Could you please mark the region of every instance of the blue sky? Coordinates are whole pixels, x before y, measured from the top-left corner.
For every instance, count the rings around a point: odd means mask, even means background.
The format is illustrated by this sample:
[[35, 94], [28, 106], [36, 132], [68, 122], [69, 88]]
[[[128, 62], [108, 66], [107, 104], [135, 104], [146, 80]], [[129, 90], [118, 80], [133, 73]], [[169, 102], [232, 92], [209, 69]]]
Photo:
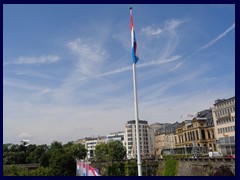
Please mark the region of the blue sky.
[[[80, 5], [3, 5], [3, 143], [19, 143], [21, 139], [27, 139], [36, 144], [48, 144], [55, 140], [66, 142], [89, 136], [106, 135], [111, 132], [123, 130], [126, 122], [134, 118], [133, 86], [132, 73], [131, 45], [129, 21], [129, 5]], [[146, 120], [151, 124], [156, 122], [165, 123], [181, 122], [190, 113], [194, 113], [213, 106], [215, 99], [235, 97], [235, 5], [175, 5], [153, 4], [151, 5], [133, 5], [133, 12], [134, 24], [140, 60], [137, 64], [137, 78], [139, 109], [139, 118]]]

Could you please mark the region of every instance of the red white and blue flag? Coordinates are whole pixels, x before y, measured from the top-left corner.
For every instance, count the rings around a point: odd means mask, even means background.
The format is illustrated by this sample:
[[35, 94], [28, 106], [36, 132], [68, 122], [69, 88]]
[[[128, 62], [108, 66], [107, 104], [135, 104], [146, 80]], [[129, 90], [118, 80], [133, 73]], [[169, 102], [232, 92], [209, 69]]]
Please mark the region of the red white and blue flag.
[[137, 44], [135, 34], [133, 22], [132, 9], [132, 7], [130, 7], [130, 23], [131, 37], [131, 41], [132, 47], [131, 45], [132, 51], [132, 57], [133, 63], [137, 64], [136, 63], [138, 62], [139, 58], [137, 52]]
[[95, 168], [94, 168], [87, 163], [80, 160], [76, 160], [76, 176], [100, 176], [100, 175], [97, 169]]

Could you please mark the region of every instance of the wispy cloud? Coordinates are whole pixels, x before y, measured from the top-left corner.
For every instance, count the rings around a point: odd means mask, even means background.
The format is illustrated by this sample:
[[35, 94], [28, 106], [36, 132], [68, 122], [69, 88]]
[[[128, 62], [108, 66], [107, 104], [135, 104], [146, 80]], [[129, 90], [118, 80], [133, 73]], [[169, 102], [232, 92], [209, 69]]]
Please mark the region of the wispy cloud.
[[169, 19], [171, 20], [167, 20], [165, 23], [164, 30], [170, 30], [170, 31], [174, 30], [181, 24], [187, 21], [186, 19]]
[[17, 71], [19, 72], [12, 72], [15, 74], [19, 76], [29, 76], [39, 78], [50, 80], [59, 81], [63, 81], [59, 78], [57, 78], [53, 76], [51, 76], [45, 73], [46, 74], [42, 73], [39, 73], [35, 71], [27, 71], [21, 72]]
[[108, 56], [106, 50], [102, 48], [102, 45], [98, 43], [91, 39], [84, 40], [79, 38], [67, 43], [67, 47], [71, 50], [70, 51], [77, 55], [77, 61], [76, 65], [78, 73], [79, 72], [81, 72], [82, 75], [92, 75], [96, 73], [97, 69], [101, 66]]
[[[146, 63], [142, 63], [142, 65], [139, 61], [139, 65], [138, 63], [137, 68], [141, 68], [157, 65], [163, 64], [175, 61], [181, 58], [181, 56], [177, 55], [175, 56], [174, 56], [168, 59], [159, 60], [151, 61]], [[100, 77], [107, 76], [115, 74], [122, 73], [127, 71], [131, 71], [132, 69], [132, 67], [130, 66], [127, 66], [117, 69], [102, 73], [98, 74], [94, 75], [96, 76], [89, 77], [89, 79], [96, 78]], [[81, 80], [86, 80], [86, 78], [82, 78]]]
[[168, 19], [170, 20], [166, 20], [162, 26], [161, 28], [160, 25], [151, 25], [144, 27], [141, 29], [141, 33], [148, 36], [156, 36], [166, 32], [173, 31], [175, 31], [178, 26], [183, 23], [187, 21], [184, 19], [185, 20], [179, 19]]
[[141, 33], [143, 33], [143, 34], [152, 36], [159, 35], [163, 30], [160, 28], [153, 25], [152, 26], [148, 26], [141, 29]]
[[4, 79], [3, 81], [3, 85], [5, 86], [9, 86], [13, 87], [27, 90], [36, 91], [42, 93], [47, 93], [51, 91], [49, 88], [47, 88], [31, 85], [24, 83], [23, 83], [16, 81]]
[[208, 48], [223, 38], [232, 30], [235, 28], [235, 23], [233, 23], [233, 25], [228, 28], [222, 33], [214, 39], [210, 41], [203, 46], [192, 53], [185, 58], [184, 59], [181, 63], [177, 64], [172, 70], [172, 71], [177, 69], [186, 61], [196, 54], [203, 50]]
[[27, 64], [25, 65], [30, 64], [51, 64], [56, 62], [60, 60], [61, 58], [57, 55], [41, 55], [43, 56], [35, 57], [23, 57], [25, 56], [17, 58], [14, 62], [10, 63], [11, 64]]
[[172, 71], [173, 71], [179, 68], [182, 64], [180, 61], [176, 66], [169, 70]]
[[150, 66], [163, 64], [178, 60], [179, 59], [182, 57], [179, 55], [175, 55], [177, 56], [174, 56], [168, 59], [155, 61], [151, 61], [147, 63], [143, 63], [138, 66], [139, 68], [146, 67]]
[[31, 138], [33, 136], [27, 132], [23, 132], [17, 135], [19, 136], [17, 137], [22, 138]]
[[232, 30], [235, 28], [235, 24], [234, 22], [232, 26], [231, 26], [222, 33], [217, 37], [214, 39], [210, 41], [199, 49], [199, 51], [200, 51], [207, 48], [211, 46], [221, 39], [225, 36]]

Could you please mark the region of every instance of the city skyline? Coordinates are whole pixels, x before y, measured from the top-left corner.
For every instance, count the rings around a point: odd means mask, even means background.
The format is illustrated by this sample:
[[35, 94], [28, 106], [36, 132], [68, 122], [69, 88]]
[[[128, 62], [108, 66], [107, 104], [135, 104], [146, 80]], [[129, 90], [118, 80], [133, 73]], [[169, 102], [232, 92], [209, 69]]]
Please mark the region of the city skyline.
[[[89, 136], [106, 135], [110, 132], [122, 130], [126, 122], [134, 118], [134, 111], [132, 70], [129, 5], [89, 5], [83, 4], [75, 5], [53, 5], [3, 5], [3, 143], [18, 143], [23, 139], [28, 139], [35, 144], [48, 144], [55, 140], [65, 142]], [[235, 5], [230, 4], [220, 5], [189, 5], [152, 4], [148, 5], [133, 5], [134, 28], [138, 45], [139, 59], [137, 66], [137, 78], [139, 110], [139, 118], [146, 120], [151, 124], [156, 122], [163, 123], [173, 123], [180, 120], [181, 116], [207, 109], [218, 99], [229, 98], [235, 96]]]

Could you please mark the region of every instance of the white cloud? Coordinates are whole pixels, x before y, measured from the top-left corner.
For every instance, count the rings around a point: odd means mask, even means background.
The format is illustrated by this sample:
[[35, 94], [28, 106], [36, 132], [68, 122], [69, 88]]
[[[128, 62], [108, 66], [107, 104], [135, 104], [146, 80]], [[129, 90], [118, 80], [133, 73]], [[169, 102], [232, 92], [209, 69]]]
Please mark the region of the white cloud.
[[23, 132], [17, 135], [19, 136], [17, 137], [22, 138], [31, 138], [33, 136], [27, 132]]
[[160, 28], [153, 25], [152, 26], [148, 26], [144, 28], [141, 29], [141, 33], [145, 34], [146, 35], [152, 36], [159, 35], [163, 30]]
[[235, 28], [235, 24], [234, 22], [232, 26], [231, 26], [222, 33], [217, 37], [214, 39], [210, 41], [199, 49], [198, 51], [200, 51], [207, 48], [211, 46], [221, 39], [225, 36], [232, 30]]
[[179, 63], [174, 67], [169, 71], [173, 71], [179, 68], [182, 64], [181, 62]]
[[48, 80], [61, 81], [62, 79], [52, 76], [49, 75], [45, 73], [42, 73], [30, 70], [26, 71], [27, 70], [22, 70], [21, 72], [17, 71], [12, 71], [10, 72], [20, 76], [28, 76], [38, 78], [46, 79]]
[[170, 31], [174, 30], [181, 24], [185, 22], [186, 22], [186, 20], [174, 19], [169, 19], [171, 20], [167, 20], [165, 23], [164, 30], [170, 30]]
[[51, 64], [56, 62], [60, 60], [61, 58], [59, 56], [55, 55], [42, 55], [44, 56], [34, 57], [21, 57], [17, 58], [17, 60], [10, 64]]
[[31, 84], [23, 83], [25, 82], [20, 82], [10, 79], [6, 79], [6, 77], [3, 81], [3, 85], [5, 86], [9, 86], [22, 89], [33, 91], [36, 91], [42, 93], [47, 93], [51, 91], [49, 88], [43, 88], [45, 87], [36, 86]]
[[158, 25], [150, 25], [145, 27], [141, 29], [141, 33], [142, 33], [149, 36], [154, 36], [162, 34], [166, 32], [172, 31], [176, 31], [175, 30], [178, 26], [186, 21], [186, 20], [175, 19], [171, 19], [166, 21], [165, 20], [163, 27], [161, 27]]
[[[181, 56], [177, 55], [172, 57], [171, 58], [162, 60], [150, 61], [146, 63], [142, 63], [138, 62], [137, 68], [142, 68], [150, 66], [158, 65], [167, 63], [175, 61], [181, 58]], [[98, 74], [94, 75], [96, 76], [90, 77], [88, 78], [90, 79], [96, 78], [100, 77], [107, 76], [115, 74], [122, 73], [127, 71], [131, 71], [132, 70], [132, 66], [127, 66], [117, 69], [102, 73]], [[82, 79], [80, 80], [86, 80], [86, 78]]]
[[85, 40], [79, 38], [67, 43], [67, 45], [71, 52], [72, 52], [77, 55], [77, 60], [75, 72], [77, 72], [83, 75], [85, 75], [87, 76], [95, 74], [99, 68], [107, 58], [108, 57], [107, 53], [105, 49], [103, 49], [101, 44], [96, 43], [96, 41], [94, 40], [89, 39]]
[[168, 59], [155, 61], [151, 61], [147, 63], [138, 64], [140, 65], [138, 67], [140, 68], [150, 66], [163, 64], [178, 60], [178, 59], [182, 57], [179, 55], [175, 55], [177, 56], [174, 56]]

